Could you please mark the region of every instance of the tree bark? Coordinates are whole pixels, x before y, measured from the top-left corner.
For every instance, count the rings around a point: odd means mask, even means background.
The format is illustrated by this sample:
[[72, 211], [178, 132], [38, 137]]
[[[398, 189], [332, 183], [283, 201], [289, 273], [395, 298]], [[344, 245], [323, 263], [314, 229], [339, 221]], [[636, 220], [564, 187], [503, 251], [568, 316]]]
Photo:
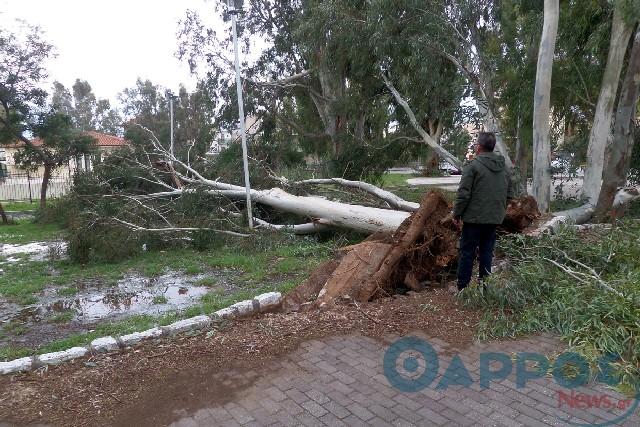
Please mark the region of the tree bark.
[[523, 143], [521, 135], [521, 118], [518, 114], [516, 129], [516, 143], [514, 173], [514, 177], [518, 182], [518, 186], [517, 190], [520, 195], [527, 195], [527, 177], [528, 173], [527, 150]]
[[[251, 190], [252, 201], [272, 207], [280, 211], [294, 214], [308, 218], [327, 226], [345, 228], [365, 233], [384, 232], [393, 232], [410, 214], [409, 212], [377, 208], [331, 201], [320, 197], [304, 196], [295, 196], [279, 188], [275, 188], [268, 190]], [[213, 188], [207, 192], [211, 194], [221, 196], [234, 200], [243, 200], [246, 196], [244, 188], [229, 184], [218, 183], [214, 181], [209, 181], [203, 184]], [[151, 198], [176, 197], [194, 190], [184, 189], [157, 193], [137, 197], [140, 200]]]
[[0, 204], [0, 215], [2, 222], [2, 224], [7, 225], [8, 223], [8, 219], [1, 202]]
[[551, 158], [550, 135], [550, 94], [553, 62], [559, 15], [559, 0], [544, 0], [544, 21], [538, 58], [534, 102], [533, 125], [533, 146], [534, 150], [533, 163], [534, 167], [533, 174], [533, 194], [541, 212], [548, 212], [550, 206], [551, 180], [551, 172], [550, 168]]
[[634, 142], [635, 117], [640, 91], [640, 28], [635, 35], [632, 49], [627, 67], [626, 74], [622, 86], [617, 108], [612, 142], [607, 147], [606, 155], [602, 177], [601, 190], [596, 204], [595, 215], [598, 220], [602, 221], [609, 215], [618, 189], [626, 184], [628, 169], [628, 160], [631, 156]]
[[52, 167], [50, 164], [46, 163], [44, 165], [44, 170], [40, 196], [40, 208], [43, 209], [46, 207], [47, 191], [49, 183], [51, 177]]
[[587, 155], [588, 162], [585, 172], [582, 194], [592, 204], [596, 204], [602, 183], [605, 152], [608, 140], [611, 136], [611, 129], [616, 95], [618, 91], [619, 81], [629, 40], [632, 34], [633, 26], [626, 23], [622, 16], [620, 5], [615, 8], [612, 22], [610, 43], [607, 62], [604, 73], [589, 140]]
[[320, 58], [321, 63], [317, 69], [318, 77], [322, 93], [321, 94], [312, 89], [310, 91], [311, 98], [323, 123], [327, 135], [331, 139], [334, 157], [338, 157], [342, 150], [341, 143], [339, 135], [343, 127], [346, 126], [346, 120], [343, 116], [336, 114], [334, 106], [337, 101], [344, 95], [345, 85], [345, 80], [342, 75], [338, 75], [327, 66], [326, 59]]

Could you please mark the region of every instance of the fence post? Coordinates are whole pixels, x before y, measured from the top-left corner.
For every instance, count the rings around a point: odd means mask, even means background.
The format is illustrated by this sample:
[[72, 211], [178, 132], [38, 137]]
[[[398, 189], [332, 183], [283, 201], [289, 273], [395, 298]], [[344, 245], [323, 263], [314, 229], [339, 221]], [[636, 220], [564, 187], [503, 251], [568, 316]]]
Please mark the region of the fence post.
[[32, 196], [32, 192], [30, 182], [30, 175], [28, 170], [27, 173], [27, 178], [29, 194], [29, 199], [30, 203], [33, 203]]

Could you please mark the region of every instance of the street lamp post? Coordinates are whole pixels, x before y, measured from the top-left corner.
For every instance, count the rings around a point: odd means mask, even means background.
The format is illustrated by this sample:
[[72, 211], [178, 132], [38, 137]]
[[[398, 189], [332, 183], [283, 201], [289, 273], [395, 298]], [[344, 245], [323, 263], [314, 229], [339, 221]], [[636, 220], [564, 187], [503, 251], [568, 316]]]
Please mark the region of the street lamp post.
[[228, 0], [229, 13], [232, 19], [232, 27], [234, 47], [237, 96], [238, 100], [239, 118], [239, 128], [241, 135], [241, 141], [243, 157], [244, 177], [246, 193], [247, 213], [249, 228], [253, 229], [253, 223], [251, 197], [250, 179], [249, 174], [246, 135], [246, 129], [242, 91], [242, 85], [240, 73], [240, 69], [239, 50], [237, 36], [237, 19], [238, 9], [236, 9], [236, 2], [241, 3], [239, 0]]
[[167, 95], [169, 103], [170, 121], [170, 152], [172, 159], [174, 156], [174, 114], [173, 105], [174, 99], [175, 97], [171, 91], [167, 91]]

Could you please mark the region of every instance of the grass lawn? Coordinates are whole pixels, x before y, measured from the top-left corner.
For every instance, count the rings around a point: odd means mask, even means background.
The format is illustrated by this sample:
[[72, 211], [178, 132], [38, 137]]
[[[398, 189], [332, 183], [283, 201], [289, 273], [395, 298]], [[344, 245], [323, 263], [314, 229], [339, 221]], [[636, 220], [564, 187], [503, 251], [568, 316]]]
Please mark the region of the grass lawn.
[[[322, 241], [314, 237], [285, 236], [279, 235], [259, 237], [254, 243], [240, 242], [205, 251], [198, 251], [188, 248], [143, 252], [133, 258], [117, 263], [91, 263], [83, 265], [66, 260], [29, 261], [26, 256], [20, 263], [2, 263], [3, 272], [0, 282], [0, 296], [22, 305], [37, 303], [39, 296], [44, 289], [53, 289], [60, 298], [71, 297], [79, 292], [80, 285], [88, 279], [99, 280], [107, 286], [113, 286], [129, 272], [136, 271], [148, 277], [157, 276], [169, 270], [191, 275], [203, 274], [221, 269], [232, 269], [238, 273], [234, 275], [233, 285], [238, 289], [229, 295], [216, 288], [217, 281], [215, 276], [207, 276], [196, 284], [212, 289], [192, 306], [182, 311], [158, 315], [136, 315], [123, 319], [103, 322], [91, 326], [91, 331], [71, 335], [63, 339], [35, 348], [14, 347], [10, 346], [0, 347], [0, 360], [6, 360], [26, 355], [61, 350], [76, 345], [84, 345], [97, 337], [108, 335], [120, 335], [171, 323], [176, 320], [202, 314], [208, 314], [244, 299], [248, 299], [264, 292], [274, 291], [287, 292], [304, 280], [312, 269], [330, 257], [336, 247], [350, 243], [343, 238], [338, 238]], [[21, 221], [18, 225], [0, 228], [3, 238], [8, 235], [13, 243], [59, 236], [62, 230]], [[23, 334], [29, 325], [4, 324], [0, 331], [0, 336], [10, 337]], [[73, 317], [70, 313], [63, 313], [48, 321], [62, 324], [72, 321]], [[164, 303], [159, 299], [153, 303], [160, 304]]]
[[22, 201], [0, 201], [5, 211], [10, 212], [16, 212], [33, 211], [37, 209], [40, 203], [35, 201], [34, 202]]
[[15, 221], [17, 223], [6, 225], [0, 225], [0, 243], [21, 244], [40, 241], [61, 239], [63, 233], [59, 226], [55, 224], [37, 224], [27, 219]]

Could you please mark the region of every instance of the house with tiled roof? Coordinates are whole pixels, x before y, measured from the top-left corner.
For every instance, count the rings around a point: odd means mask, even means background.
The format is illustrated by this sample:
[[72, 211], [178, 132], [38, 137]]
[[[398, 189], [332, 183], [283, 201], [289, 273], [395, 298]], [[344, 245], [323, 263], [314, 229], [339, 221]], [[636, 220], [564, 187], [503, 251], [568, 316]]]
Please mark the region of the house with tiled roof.
[[[101, 160], [110, 153], [129, 144], [127, 140], [121, 137], [107, 134], [95, 131], [88, 131], [83, 133], [96, 139], [97, 152], [96, 156], [99, 156]], [[26, 173], [24, 171], [15, 164], [15, 154], [26, 144], [20, 141], [15, 143], [0, 145], [0, 168], [4, 169], [9, 175]], [[57, 172], [61, 174], [72, 173], [78, 170], [91, 170], [94, 159], [89, 156], [80, 156], [82, 157], [70, 160], [68, 165], [59, 169]], [[36, 138], [31, 141], [36, 146], [40, 146], [44, 143], [40, 138]]]

